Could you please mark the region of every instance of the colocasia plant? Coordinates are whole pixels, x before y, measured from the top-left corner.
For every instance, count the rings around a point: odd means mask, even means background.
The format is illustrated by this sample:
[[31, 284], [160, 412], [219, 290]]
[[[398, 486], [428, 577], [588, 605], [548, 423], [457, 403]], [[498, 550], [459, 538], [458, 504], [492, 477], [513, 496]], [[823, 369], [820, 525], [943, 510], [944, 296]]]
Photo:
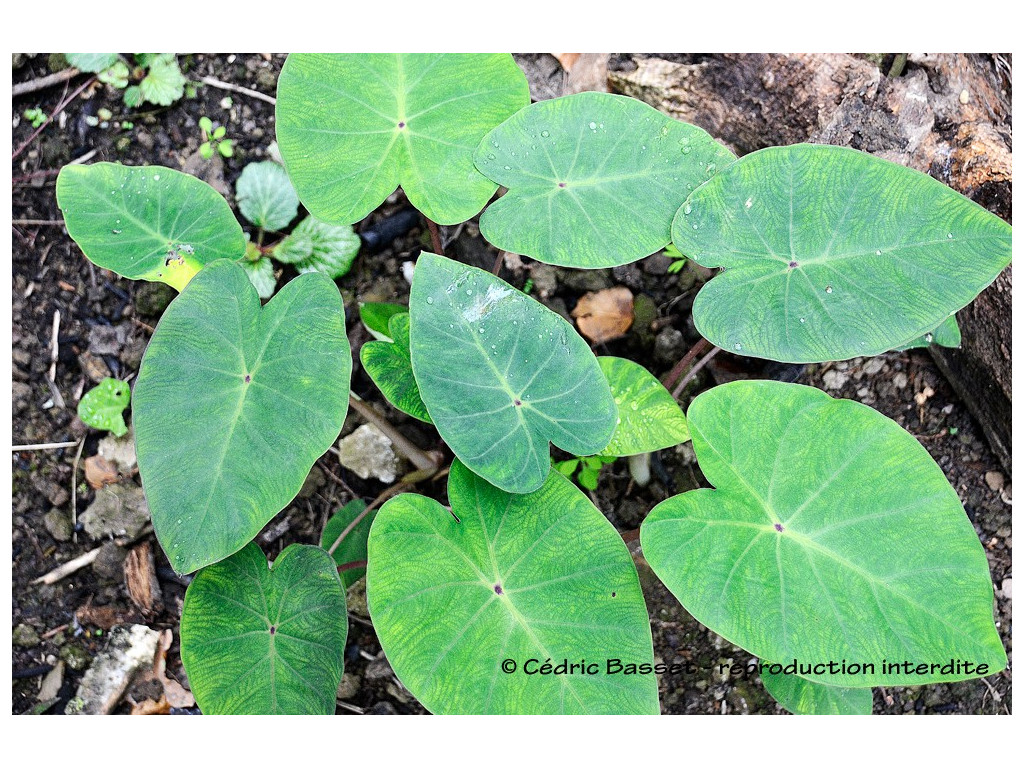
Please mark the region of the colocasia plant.
[[[952, 682], [1000, 672], [1007, 660], [993, 621], [993, 590], [984, 551], [954, 489], [917, 439], [871, 408], [802, 385], [743, 380], [705, 390], [683, 411], [650, 372], [629, 360], [597, 356], [564, 318], [492, 274], [427, 251], [417, 259], [408, 307], [366, 309], [378, 340], [363, 345], [359, 359], [394, 406], [434, 427], [452, 452], [446, 507], [432, 498], [403, 492], [369, 516], [360, 500], [329, 523], [319, 546], [292, 544], [270, 565], [253, 538], [296, 495], [315, 460], [335, 442], [346, 416], [352, 364], [340, 290], [324, 272], [300, 273], [263, 305], [245, 270], [246, 239], [228, 204], [205, 183], [172, 169], [101, 164], [64, 167], [56, 189], [69, 232], [93, 263], [129, 278], [164, 282], [180, 290], [151, 337], [131, 398], [139, 468], [158, 540], [176, 571], [196, 574], [187, 591], [181, 625], [182, 656], [196, 700], [206, 713], [334, 713], [346, 637], [345, 587], [365, 559], [368, 608], [380, 642], [399, 680], [434, 713], [658, 713], [660, 704], [649, 619], [634, 562], [621, 537], [582, 491], [552, 467], [551, 444], [576, 457], [641, 455], [690, 440], [709, 488], [679, 494], [654, 507], [640, 529], [643, 556], [693, 617], [765, 663], [764, 686], [796, 713], [871, 712], [871, 686]], [[1010, 261], [1011, 227], [929, 176], [851, 149], [805, 144], [764, 149], [738, 159], [700, 128], [675, 121], [637, 99], [585, 92], [531, 105], [526, 79], [509, 55], [291, 55], [278, 83], [277, 138], [288, 178], [308, 213], [324, 226], [347, 227], [372, 213], [397, 187], [432, 222], [453, 226], [479, 214], [480, 232], [494, 247], [550, 264], [585, 269], [627, 264], [672, 246], [716, 273], [692, 305], [695, 326], [710, 342], [734, 354], [794, 363], [833, 361], [959, 337], [954, 318]]]

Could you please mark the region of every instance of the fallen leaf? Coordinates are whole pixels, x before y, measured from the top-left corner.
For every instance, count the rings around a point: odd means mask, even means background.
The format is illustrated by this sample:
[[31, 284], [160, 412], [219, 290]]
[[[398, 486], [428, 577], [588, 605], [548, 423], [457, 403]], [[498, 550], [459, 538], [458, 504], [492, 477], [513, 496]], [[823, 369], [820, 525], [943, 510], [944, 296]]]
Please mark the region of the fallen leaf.
[[633, 307], [633, 295], [629, 289], [622, 285], [592, 293], [588, 293], [581, 297], [572, 313], [582, 334], [596, 344], [623, 336], [632, 324], [634, 318]]
[[129, 552], [124, 564], [125, 581], [131, 600], [145, 616], [151, 617], [163, 609], [162, 593], [156, 575], [154, 556], [149, 541], [144, 541]]
[[133, 705], [130, 715], [162, 715], [169, 714], [171, 705], [165, 697], [161, 697], [160, 701], [155, 701], [148, 699]]
[[557, 59], [566, 72], [571, 72], [574, 65], [581, 55], [580, 53], [552, 53], [551, 55]]
[[77, 610], [75, 616], [80, 625], [95, 627], [107, 631], [116, 625], [126, 623], [130, 615], [126, 612], [121, 612], [112, 606], [91, 606], [91, 597], [89, 602]]
[[89, 485], [94, 489], [98, 489], [110, 484], [116, 483], [120, 480], [120, 476], [115, 465], [101, 456], [97, 455], [85, 459], [84, 466], [85, 477]]
[[168, 702], [170, 706], [181, 708], [195, 706], [195, 699], [192, 693], [184, 688], [180, 683], [166, 676], [166, 653], [169, 649], [173, 641], [173, 631], [167, 628], [162, 634], [159, 642], [153, 670], [155, 677], [160, 681], [164, 688], [164, 700]]

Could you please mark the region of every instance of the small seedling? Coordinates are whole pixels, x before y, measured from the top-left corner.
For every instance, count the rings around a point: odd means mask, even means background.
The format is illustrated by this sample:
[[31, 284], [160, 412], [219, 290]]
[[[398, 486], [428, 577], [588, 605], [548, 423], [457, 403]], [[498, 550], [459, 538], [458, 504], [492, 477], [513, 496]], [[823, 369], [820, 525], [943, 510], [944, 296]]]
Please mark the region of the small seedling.
[[590, 491], [596, 491], [600, 472], [603, 466], [615, 461], [617, 457], [599, 456], [590, 456], [586, 457], [576, 457], [566, 460], [553, 462], [554, 469], [564, 476], [570, 479], [578, 472], [576, 479], [579, 485], [583, 488]]
[[[366, 561], [366, 595], [373, 627], [398, 679], [425, 707], [437, 713], [657, 713], [656, 675], [619, 673], [655, 668], [650, 623], [631, 554], [603, 514], [551, 464], [551, 444], [573, 456], [560, 470], [585, 470], [580, 484], [593, 485], [600, 465], [620, 456], [639, 457], [690, 440], [708, 487], [669, 497], [648, 514], [640, 529], [643, 557], [693, 617], [766, 663], [765, 689], [795, 713], [867, 712], [873, 686], [953, 682], [994, 674], [1007, 665], [992, 613], [993, 587], [984, 550], [949, 480], [916, 438], [872, 408], [796, 384], [742, 380], [708, 389], [683, 410], [650, 372], [626, 359], [597, 356], [565, 319], [493, 274], [426, 251], [417, 257], [408, 307], [364, 309], [362, 317], [378, 338], [362, 347], [360, 360], [394, 406], [433, 425], [452, 453], [446, 508], [434, 499], [403, 492], [380, 507], [365, 539], [358, 505], [342, 510], [316, 546], [291, 545], [271, 565], [252, 539], [298, 492], [313, 462], [334, 442], [346, 417], [351, 362], [340, 294], [328, 275], [301, 273], [264, 306], [239, 263], [256, 255], [226, 203], [203, 183], [167, 169], [100, 165], [63, 168], [56, 187], [69, 232], [93, 262], [131, 278], [166, 281], [182, 291], [161, 319], [141, 365], [133, 406], [139, 467], [158, 539], [178, 572], [199, 571], [185, 596], [181, 656], [203, 712], [332, 712], [346, 641], [343, 572]], [[589, 92], [531, 105], [526, 80], [510, 56], [489, 54], [293, 54], [284, 65], [277, 90], [277, 134], [286, 175], [310, 217], [272, 252], [313, 255], [330, 227], [351, 228], [399, 187], [430, 221], [455, 225], [481, 212], [480, 232], [493, 246], [573, 269], [616, 266], [664, 251], [720, 271], [695, 296], [693, 320], [704, 337], [732, 353], [788, 362], [825, 362], [958, 338], [950, 322], [1010, 261], [1010, 226], [926, 175], [841, 147], [802, 145], [766, 149], [738, 159], [703, 131], [626, 97]], [[246, 216], [262, 231], [290, 225], [295, 213], [258, 194], [239, 194]], [[204, 143], [226, 141], [204, 117]]]
[[202, 142], [199, 148], [200, 155], [205, 159], [210, 159], [214, 156], [215, 152], [226, 158], [232, 157], [234, 153], [233, 141], [226, 138], [226, 127], [222, 125], [215, 125], [209, 117], [202, 116], [199, 120]]
[[186, 81], [179, 67], [176, 54], [171, 53], [149, 54], [133, 54], [131, 62], [118, 53], [65, 53], [65, 57], [71, 65], [85, 72], [95, 73], [99, 81], [123, 92], [123, 101], [128, 108], [136, 108], [146, 102], [160, 106], [168, 106], [182, 97]]
[[33, 128], [38, 128], [45, 123], [48, 117], [40, 108], [30, 108], [23, 111], [23, 117], [29, 121]]

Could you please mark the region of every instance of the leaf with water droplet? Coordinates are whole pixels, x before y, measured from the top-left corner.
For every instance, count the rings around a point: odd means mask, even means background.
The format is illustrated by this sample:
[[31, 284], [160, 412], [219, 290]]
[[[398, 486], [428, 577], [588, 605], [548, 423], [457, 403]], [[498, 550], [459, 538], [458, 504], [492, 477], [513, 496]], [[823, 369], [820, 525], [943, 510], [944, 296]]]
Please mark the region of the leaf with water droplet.
[[[703, 266], [725, 268], [701, 289], [693, 305], [694, 322], [701, 334], [720, 347], [739, 335], [746, 355], [788, 362], [819, 362], [875, 354], [902, 346], [936, 328], [954, 311], [966, 306], [1010, 261], [1011, 227], [998, 217], [927, 175], [849, 148], [803, 144], [759, 150], [744, 157], [695, 190], [687, 201], [694, 212], [675, 216], [672, 235], [677, 247]], [[755, 198], [758, 205], [746, 208], [744, 200]]]
[[915, 348], [923, 348], [933, 344], [938, 346], [952, 348], [959, 348], [962, 340], [960, 329], [955, 314], [948, 317], [934, 330], [913, 340], [909, 344], [899, 347], [898, 351]]
[[[670, 121], [644, 102], [617, 95], [588, 92], [534, 103], [495, 128], [489, 136], [501, 142], [500, 165], [483, 163], [485, 145], [476, 154], [479, 170], [510, 191], [485, 209], [479, 224], [484, 237], [499, 248], [552, 264], [585, 268], [623, 265], [657, 252], [669, 242], [672, 217], [686, 198], [685, 182], [703, 183], [709, 161], [721, 167], [734, 160], [730, 152], [697, 126]], [[551, 130], [551, 140], [543, 143], [541, 151], [517, 160], [511, 153], [524, 147], [542, 125]], [[662, 133], [688, 139], [694, 149], [691, 155], [680, 154], [677, 142], [655, 141]], [[646, 121], [653, 115], [657, 116], [659, 129]], [[589, 116], [601, 114], [601, 126]]]
[[[683, 411], [669, 392], [646, 368], [632, 361], [616, 357], [604, 356], [598, 358], [618, 407], [619, 422], [609, 444], [600, 453], [605, 456], [627, 456], [656, 451], [688, 441], [690, 437]], [[630, 404], [626, 410], [622, 406], [626, 403]]]
[[82, 422], [91, 427], [112, 432], [115, 436], [120, 437], [128, 432], [122, 413], [129, 405], [131, 394], [129, 384], [110, 377], [104, 379], [95, 387], [84, 394], [77, 407], [77, 413]]
[[[952, 658], [988, 665], [987, 675], [1005, 668], [1007, 658], [992, 617], [993, 591], [986, 555], [954, 489], [920, 442], [891, 420], [859, 402], [833, 399], [816, 388], [771, 381], [737, 381], [710, 389], [693, 400], [686, 414], [699, 467], [713, 488], [690, 491], [658, 504], [640, 527], [644, 556], [655, 572], [695, 619], [760, 659], [795, 660], [812, 668], [798, 673], [817, 683], [858, 687], [946, 682], [976, 677], [977, 673], [931, 668], [923, 675], [900, 674], [882, 667], [881, 659], [945, 662]], [[858, 673], [829, 672], [827, 663], [843, 659], [875, 665]]]

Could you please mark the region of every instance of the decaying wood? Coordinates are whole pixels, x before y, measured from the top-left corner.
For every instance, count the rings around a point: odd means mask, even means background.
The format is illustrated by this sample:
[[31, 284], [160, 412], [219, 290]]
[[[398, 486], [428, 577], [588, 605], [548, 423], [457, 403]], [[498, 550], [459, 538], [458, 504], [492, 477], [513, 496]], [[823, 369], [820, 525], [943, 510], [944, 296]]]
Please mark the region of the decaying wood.
[[[1008, 57], [996, 55], [911, 54], [901, 77], [889, 78], [868, 58], [844, 54], [731, 54], [716, 56], [685, 57], [677, 61], [638, 55], [613, 58], [608, 70], [611, 90], [640, 98], [676, 118], [699, 125], [740, 155], [765, 147], [808, 141], [852, 147], [930, 174], [1008, 221], [1012, 220], [1012, 162]], [[971, 305], [957, 314], [964, 334], [961, 350], [932, 349], [933, 357], [981, 425], [999, 461], [1010, 472], [1011, 453], [1010, 326], [1011, 268], [1007, 268]]]
[[149, 541], [144, 541], [130, 551], [124, 563], [125, 582], [132, 602], [147, 617], [156, 616], [163, 608], [162, 592], [157, 577], [152, 547]]

